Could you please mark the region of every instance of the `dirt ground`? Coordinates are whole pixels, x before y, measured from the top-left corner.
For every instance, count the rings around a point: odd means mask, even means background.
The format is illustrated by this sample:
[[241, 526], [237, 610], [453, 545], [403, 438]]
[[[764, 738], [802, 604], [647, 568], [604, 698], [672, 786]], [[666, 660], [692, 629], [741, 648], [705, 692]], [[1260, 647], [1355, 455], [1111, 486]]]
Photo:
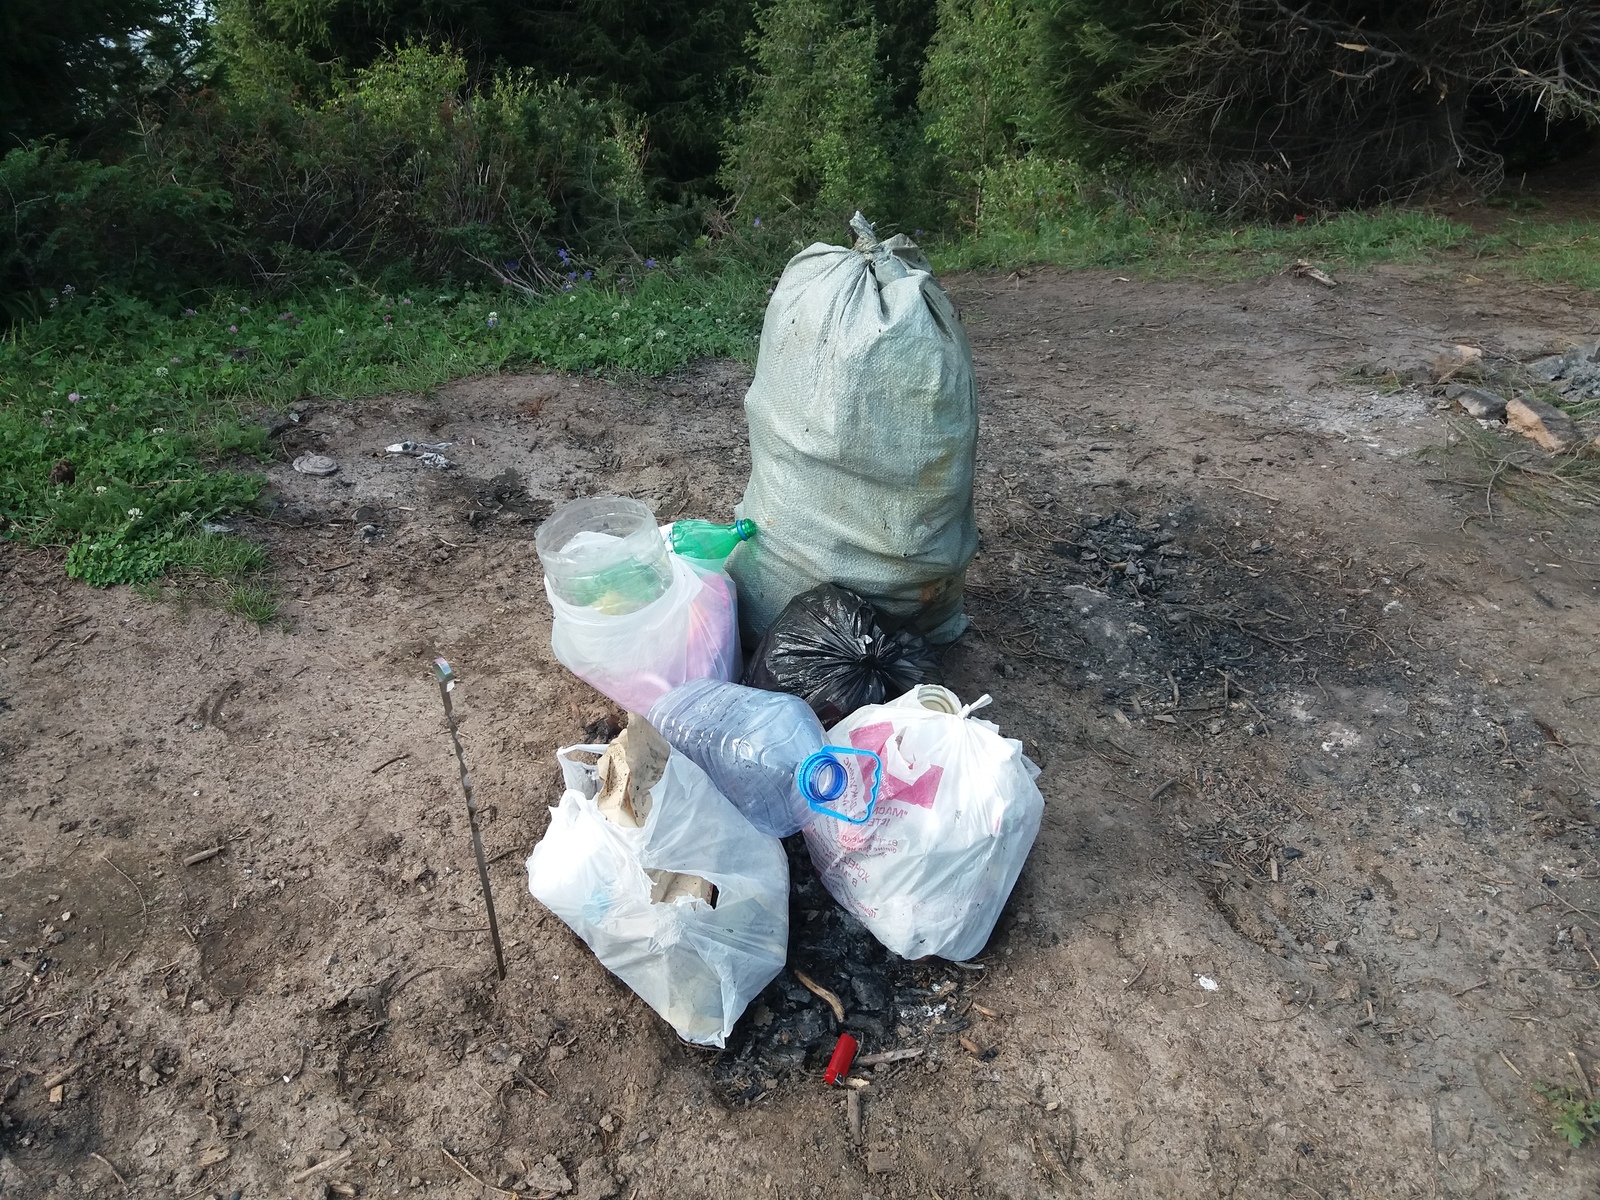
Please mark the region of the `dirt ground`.
[[[268, 544], [285, 589], [285, 622], [264, 630], [204, 605], [71, 584], [54, 555], [0, 546], [0, 1196], [265, 1196], [890, 1197], [1594, 1197], [1600, 1150], [1568, 1148], [1538, 1087], [1600, 1088], [1600, 662], [1600, 546], [1593, 512], [1540, 515], [1449, 482], [1448, 423], [1425, 367], [1458, 341], [1522, 360], [1600, 336], [1594, 297], [1472, 274], [1461, 269], [1378, 269], [1328, 289], [1288, 276], [1236, 283], [1130, 281], [1108, 273], [971, 275], [949, 281], [974, 341], [983, 413], [977, 493], [983, 544], [969, 580], [973, 631], [943, 655], [946, 682], [1027, 745], [1047, 804], [1041, 836], [980, 967], [890, 961], [820, 892], [797, 853], [791, 962], [841, 994], [864, 1049], [921, 1048], [921, 1057], [863, 1072], [861, 1143], [849, 1137], [844, 1094], [820, 1082], [835, 1019], [786, 973], [757, 1001], [722, 1054], [687, 1048], [528, 895], [523, 863], [560, 793], [554, 750], [600, 733], [617, 714], [555, 664], [532, 531], [553, 505], [574, 494], [622, 491], [670, 516], [727, 514], [749, 471], [741, 407], [747, 369], [713, 362], [659, 381], [503, 376], [349, 407], [307, 399], [284, 450], [329, 453], [344, 465], [330, 480], [271, 470], [276, 509], [242, 530]], [[454, 764], [428, 661], [453, 661], [511, 973], [495, 982]], [[374, 452], [404, 437], [454, 441], [451, 472]]]

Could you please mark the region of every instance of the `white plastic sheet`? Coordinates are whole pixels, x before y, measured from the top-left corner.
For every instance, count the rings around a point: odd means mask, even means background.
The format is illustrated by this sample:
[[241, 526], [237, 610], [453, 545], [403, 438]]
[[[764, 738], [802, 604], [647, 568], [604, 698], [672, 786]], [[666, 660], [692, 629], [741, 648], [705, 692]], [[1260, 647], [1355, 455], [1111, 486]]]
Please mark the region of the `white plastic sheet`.
[[[700, 767], [674, 751], [662, 777], [650, 790], [652, 804], [641, 828], [626, 828], [607, 819], [596, 808], [597, 770], [574, 756], [604, 752], [605, 746], [564, 747], [558, 754], [566, 788], [547, 831], [527, 861], [531, 893], [586, 941], [603, 965], [619, 977], [689, 1042], [721, 1047], [747, 1005], [784, 968], [788, 934], [788, 864], [780, 842], [757, 831], [717, 790]], [[716, 886], [715, 907], [695, 897], [654, 903], [647, 868], [696, 875]]]
[[909, 960], [930, 955], [962, 961], [982, 951], [1016, 882], [1040, 827], [1044, 801], [1034, 781], [1039, 771], [1023, 754], [1020, 742], [1000, 736], [996, 726], [968, 715], [989, 702], [988, 695], [965, 708], [944, 688], [925, 684], [888, 704], [863, 707], [829, 731], [829, 742], [877, 752], [884, 766], [875, 815], [860, 827], [819, 815], [804, 831], [814, 865], [829, 892], [891, 950]]

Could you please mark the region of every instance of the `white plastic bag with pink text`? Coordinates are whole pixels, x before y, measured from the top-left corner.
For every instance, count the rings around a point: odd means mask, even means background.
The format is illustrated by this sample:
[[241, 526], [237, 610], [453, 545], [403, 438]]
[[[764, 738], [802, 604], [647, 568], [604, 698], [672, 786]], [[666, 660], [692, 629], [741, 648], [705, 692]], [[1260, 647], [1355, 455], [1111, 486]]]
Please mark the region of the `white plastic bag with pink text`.
[[1021, 742], [1000, 736], [997, 726], [969, 715], [990, 702], [988, 695], [965, 708], [948, 689], [926, 684], [889, 703], [861, 708], [829, 731], [829, 743], [873, 751], [882, 758], [883, 772], [875, 814], [861, 826], [820, 815], [806, 827], [805, 837], [815, 867], [831, 894], [889, 949], [909, 960], [931, 955], [959, 961], [980, 954], [992, 932], [1039, 830], [1044, 802], [1035, 782], [1039, 769], [1022, 754]]

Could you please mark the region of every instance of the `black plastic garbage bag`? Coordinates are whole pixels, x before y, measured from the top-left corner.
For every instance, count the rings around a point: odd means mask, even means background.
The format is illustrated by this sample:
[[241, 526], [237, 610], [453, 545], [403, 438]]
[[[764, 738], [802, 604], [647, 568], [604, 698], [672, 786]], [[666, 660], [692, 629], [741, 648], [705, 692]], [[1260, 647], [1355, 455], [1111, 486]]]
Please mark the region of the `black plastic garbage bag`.
[[938, 659], [924, 640], [908, 630], [886, 634], [872, 605], [853, 592], [832, 584], [824, 584], [792, 598], [764, 635], [744, 675], [745, 685], [797, 695], [809, 704], [824, 726], [829, 728], [860, 707], [896, 698], [919, 684], [938, 680]]

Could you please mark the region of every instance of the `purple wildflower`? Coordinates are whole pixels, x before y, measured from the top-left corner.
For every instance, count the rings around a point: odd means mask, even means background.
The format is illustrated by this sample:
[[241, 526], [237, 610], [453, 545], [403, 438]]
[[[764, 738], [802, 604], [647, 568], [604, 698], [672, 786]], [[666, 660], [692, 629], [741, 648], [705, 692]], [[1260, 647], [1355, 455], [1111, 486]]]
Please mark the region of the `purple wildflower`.
[[196, 310], [192, 308], [185, 308], [182, 314], [186, 317], [192, 317], [197, 315]]
[[239, 331], [237, 325], [229, 325], [229, 332], [236, 335]]
[[74, 404], [80, 402], [82, 398], [80, 394], [76, 392], [71, 392], [68, 396], [69, 402]]
[[643, 266], [647, 269], [655, 269], [657, 266], [657, 260], [653, 257], [645, 258]]
[[557, 252], [558, 257], [563, 264], [568, 263], [570, 256], [568, 250], [565, 248], [559, 248]]
[[583, 274], [583, 279], [587, 281], [593, 278], [593, 270], [586, 270]]

